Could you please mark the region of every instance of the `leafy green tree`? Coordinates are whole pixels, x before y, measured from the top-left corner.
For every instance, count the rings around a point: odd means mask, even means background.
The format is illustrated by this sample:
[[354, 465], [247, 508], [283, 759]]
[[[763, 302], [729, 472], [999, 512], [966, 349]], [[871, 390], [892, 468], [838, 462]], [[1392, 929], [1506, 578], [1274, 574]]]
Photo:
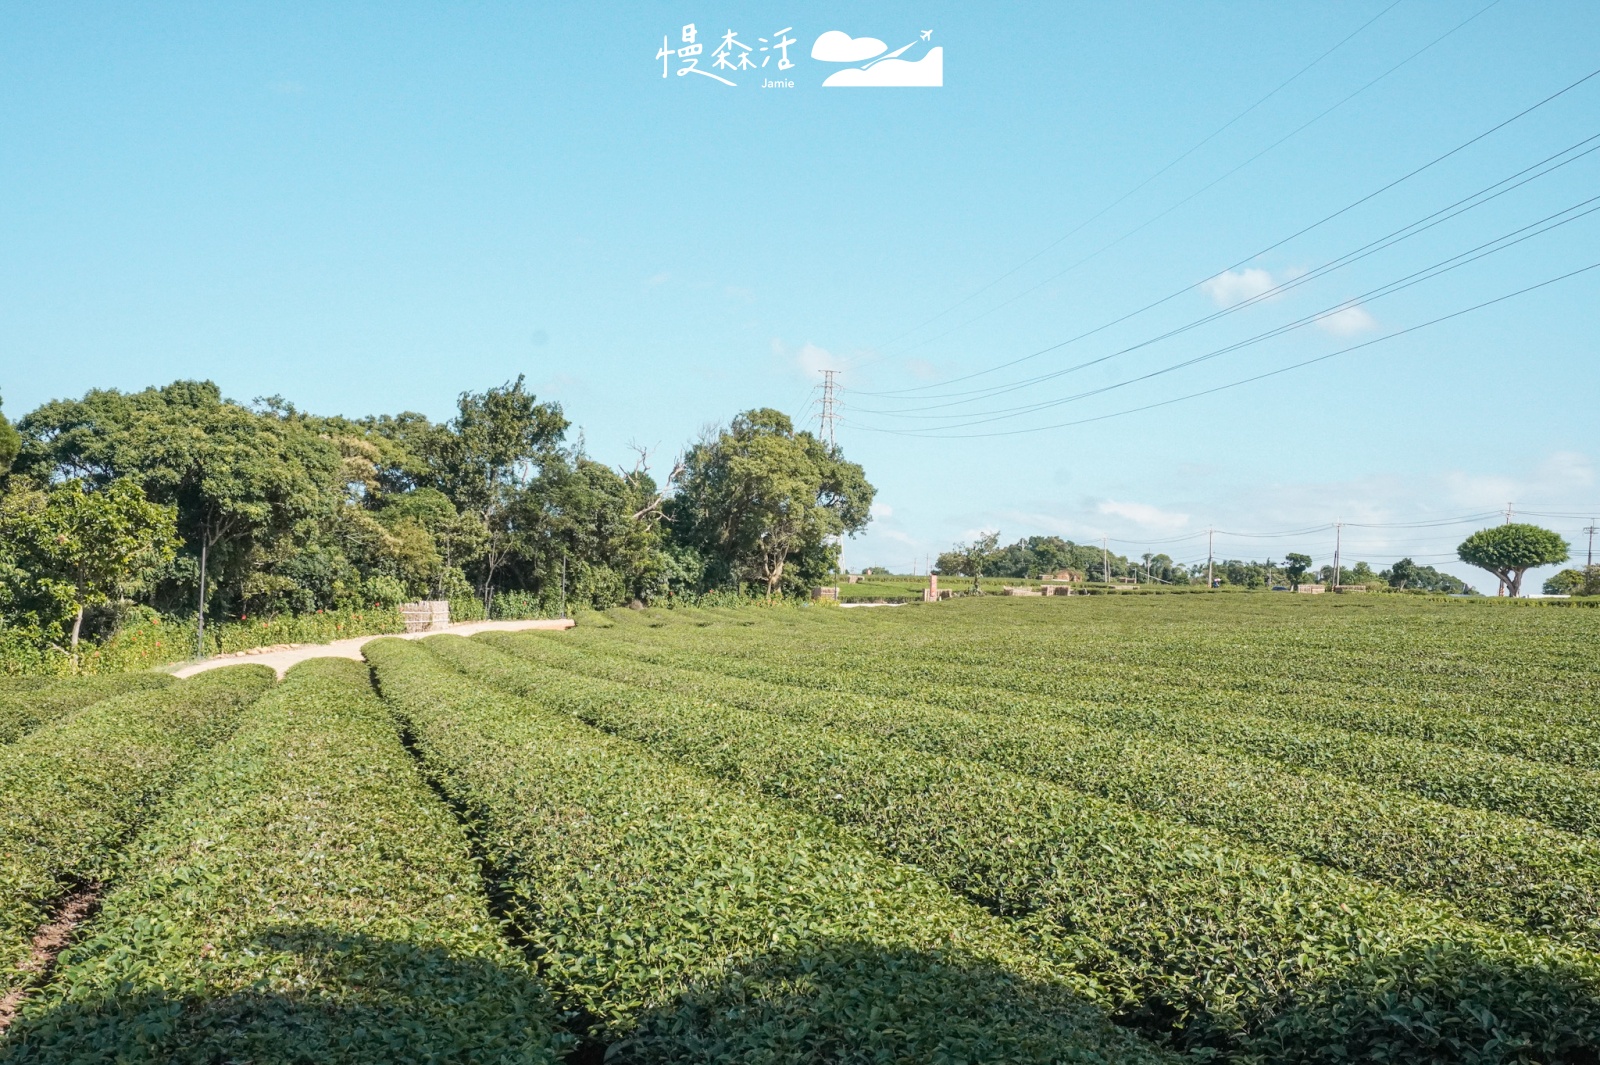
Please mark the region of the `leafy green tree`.
[[1584, 583], [1584, 575], [1581, 569], [1569, 568], [1558, 572], [1543, 582], [1542, 591], [1544, 595], [1572, 595], [1577, 593]]
[[1291, 589], [1297, 591], [1304, 576], [1313, 564], [1312, 557], [1302, 553], [1290, 553], [1285, 556], [1284, 565]]
[[27, 490], [10, 494], [0, 506], [0, 535], [6, 540], [7, 554], [18, 560], [42, 591], [61, 604], [71, 620], [69, 651], [76, 654], [85, 609], [117, 598], [141, 583], [173, 556], [177, 545], [175, 508], [149, 502], [136, 484], [123, 479], [95, 491], [79, 481], [62, 482], [46, 490]]
[[1520, 594], [1521, 582], [1526, 571], [1531, 568], [1563, 562], [1569, 557], [1569, 545], [1557, 533], [1532, 524], [1508, 523], [1478, 531], [1467, 538], [1457, 549], [1461, 561], [1496, 574], [1506, 593], [1515, 598]]
[[411, 426], [412, 442], [426, 450], [431, 482], [451, 500], [460, 512], [475, 516], [481, 532], [476, 555], [480, 592], [487, 610], [492, 602], [498, 571], [516, 556], [519, 546], [515, 516], [528, 510], [524, 496], [546, 468], [564, 462], [560, 449], [569, 424], [558, 404], [537, 402], [521, 375], [513, 382], [478, 393], [463, 392], [458, 398], [456, 417], [440, 432], [426, 434]]
[[21, 448], [21, 436], [18, 431], [4, 415], [0, 412], [0, 477], [4, 477], [10, 470]]
[[740, 413], [726, 430], [693, 446], [683, 460], [683, 474], [667, 513], [678, 540], [717, 562], [716, 573], [736, 584], [748, 580], [761, 580], [770, 598], [788, 577], [800, 584], [825, 578], [837, 567], [838, 538], [861, 531], [868, 524], [874, 491], [862, 469], [806, 431], [796, 431], [788, 415], [766, 408]]
[[973, 582], [971, 590], [976, 593], [981, 589], [981, 578], [987, 568], [993, 565], [1000, 553], [997, 548], [1000, 533], [996, 531], [983, 534], [970, 541], [956, 544], [951, 551], [940, 554], [937, 567], [941, 573], [971, 577]]
[[202, 639], [206, 610], [219, 595], [241, 603], [248, 578], [262, 566], [290, 557], [296, 544], [304, 544], [341, 497], [344, 462], [337, 447], [309, 419], [283, 404], [258, 412], [225, 400], [212, 382], [182, 381], [136, 393], [94, 389], [81, 400], [53, 401], [28, 414], [20, 424], [25, 442], [18, 466], [42, 482], [77, 477], [102, 487], [124, 478], [140, 486], [149, 500], [176, 506], [178, 530], [187, 546]]
[[1600, 565], [1593, 565], [1583, 568], [1568, 568], [1560, 571], [1544, 582], [1542, 590], [1546, 595], [1591, 596], [1600, 595]]
[[1390, 587], [1402, 590], [1417, 577], [1417, 568], [1413, 560], [1408, 557], [1399, 560], [1382, 575]]

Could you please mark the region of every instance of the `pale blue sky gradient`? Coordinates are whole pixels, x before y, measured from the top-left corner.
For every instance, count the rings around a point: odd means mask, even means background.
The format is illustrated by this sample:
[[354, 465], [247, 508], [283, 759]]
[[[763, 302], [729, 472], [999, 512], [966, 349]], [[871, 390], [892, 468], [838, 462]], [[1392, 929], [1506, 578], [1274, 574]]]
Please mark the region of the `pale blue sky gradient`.
[[[924, 423], [865, 413], [885, 403], [860, 393], [927, 385], [1030, 353], [1202, 279], [1442, 153], [1600, 66], [1600, 5], [1506, 0], [1272, 151], [1168, 213], [1172, 207], [1483, 8], [1486, 2], [1404, 0], [1297, 81], [1102, 217], [937, 322], [912, 332], [1081, 224], [1387, 7], [1380, 1], [1337, 4], [864, 5], [653, 3], [555, 12], [528, 5], [9, 5], [0, 11], [0, 393], [12, 417], [51, 397], [207, 376], [238, 400], [278, 393], [317, 413], [450, 412], [455, 394], [526, 374], [540, 396], [561, 401], [596, 458], [626, 464], [630, 440], [658, 448], [658, 469], [703, 426], [759, 404], [803, 414], [822, 365], [843, 368], [846, 410], [839, 440], [880, 488], [879, 518], [846, 561], [903, 568], [981, 529], [1153, 541], [1184, 561], [1204, 559], [1206, 526], [1251, 532], [1445, 518], [1504, 508], [1580, 516], [1597, 506], [1600, 271], [1347, 356], [1199, 400], [1071, 428], [986, 439], [924, 439], [873, 431]], [[1317, 326], [1144, 383], [987, 428], [1012, 429], [1095, 416], [1219, 385], [1361, 342], [1600, 260], [1598, 214], [1371, 305], [1349, 334]], [[1064, 396], [1188, 358], [1348, 298], [1600, 193], [1600, 151], [1413, 240], [1213, 325], [979, 408]], [[1600, 131], [1599, 77], [1414, 180], [1249, 265], [1280, 282]], [[946, 53], [943, 89], [826, 91], [809, 43], [829, 28], [903, 44], [929, 28]], [[711, 43], [730, 27], [748, 41], [792, 25], [795, 89], [661, 76], [655, 50], [690, 20]], [[1040, 373], [1111, 352], [1217, 309], [1198, 289], [1103, 334], [1025, 364]], [[1443, 561], [1470, 525], [1347, 531], [1346, 559]], [[1264, 540], [1218, 536], [1219, 555], [1332, 554], [1331, 532]], [[1583, 517], [1538, 518], [1576, 539]]]

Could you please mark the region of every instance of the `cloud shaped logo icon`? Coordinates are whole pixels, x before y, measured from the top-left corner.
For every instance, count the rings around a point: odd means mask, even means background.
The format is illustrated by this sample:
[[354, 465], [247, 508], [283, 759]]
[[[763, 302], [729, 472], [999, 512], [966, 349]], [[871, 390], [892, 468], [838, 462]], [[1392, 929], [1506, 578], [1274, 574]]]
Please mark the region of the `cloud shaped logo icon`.
[[818, 37], [811, 49], [811, 58], [822, 61], [839, 63], [858, 62], [874, 58], [887, 50], [887, 45], [881, 40], [869, 37], [853, 38], [843, 31], [830, 30]]
[[887, 58], [860, 68], [847, 68], [836, 71], [823, 82], [823, 87], [941, 87], [943, 83], [943, 47], [933, 47], [919, 60], [911, 61], [895, 58]]

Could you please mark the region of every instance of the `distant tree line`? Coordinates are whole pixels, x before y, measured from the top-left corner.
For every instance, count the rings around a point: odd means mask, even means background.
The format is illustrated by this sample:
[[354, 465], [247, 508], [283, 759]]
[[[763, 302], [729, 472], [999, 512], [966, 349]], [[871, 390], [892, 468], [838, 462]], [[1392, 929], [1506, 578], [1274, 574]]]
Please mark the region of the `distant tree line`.
[[[1001, 548], [998, 532], [994, 532], [960, 544], [938, 556], [935, 571], [941, 575], [976, 578], [983, 576], [1028, 579], [1070, 570], [1090, 581], [1136, 582], [1174, 585], [1205, 584], [1207, 569], [1205, 562], [1184, 566], [1164, 553], [1147, 553], [1131, 557], [1110, 552], [1095, 544], [1081, 544], [1056, 536], [1030, 536]], [[1211, 574], [1218, 585], [1248, 588], [1296, 588], [1309, 579], [1332, 583], [1334, 576], [1332, 565], [1315, 568], [1311, 556], [1290, 552], [1281, 560], [1252, 561], [1220, 558], [1211, 561]], [[1340, 568], [1339, 584], [1450, 594], [1474, 594], [1472, 587], [1455, 577], [1405, 558], [1378, 572], [1364, 561]]]
[[862, 469], [775, 410], [750, 410], [691, 445], [659, 481], [642, 451], [631, 467], [615, 468], [588, 455], [559, 404], [538, 401], [520, 379], [458, 398], [453, 417], [438, 423], [416, 412], [353, 418], [307, 414], [279, 396], [244, 404], [226, 399], [212, 382], [182, 381], [133, 393], [98, 388], [77, 399], [50, 401], [11, 424], [0, 414], [0, 628], [58, 646], [105, 634], [131, 602], [172, 617], [230, 618], [393, 604], [412, 599], [471, 600], [488, 607], [512, 593], [551, 612], [566, 602], [605, 606], [727, 589], [782, 596], [822, 581], [836, 568], [840, 540], [865, 528], [874, 492]]

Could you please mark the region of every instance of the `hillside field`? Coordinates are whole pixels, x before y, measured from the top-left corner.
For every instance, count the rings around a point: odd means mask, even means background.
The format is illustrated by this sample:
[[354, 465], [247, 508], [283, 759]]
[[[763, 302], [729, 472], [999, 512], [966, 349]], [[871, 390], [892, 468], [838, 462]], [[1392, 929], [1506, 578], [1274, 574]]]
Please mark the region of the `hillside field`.
[[13, 683], [0, 701], [0, 1062], [1241, 1062], [1596, 1063], [1600, 1049], [1600, 610], [1396, 596], [1239, 594], [971, 598], [872, 611], [788, 606], [591, 613], [570, 631], [370, 642], [365, 663], [316, 659], [277, 681], [261, 666], [232, 666], [178, 682], [152, 673]]

